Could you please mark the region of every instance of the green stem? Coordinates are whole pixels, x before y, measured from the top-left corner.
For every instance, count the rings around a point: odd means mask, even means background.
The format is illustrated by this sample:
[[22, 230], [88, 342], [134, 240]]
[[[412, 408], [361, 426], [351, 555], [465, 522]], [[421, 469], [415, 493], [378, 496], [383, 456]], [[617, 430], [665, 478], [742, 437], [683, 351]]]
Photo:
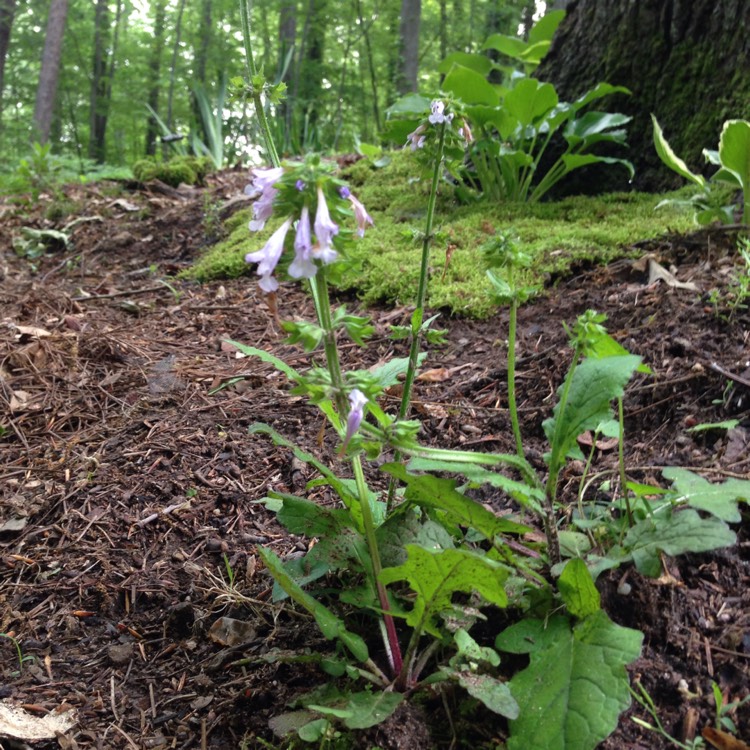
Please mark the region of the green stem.
[[618, 454], [618, 461], [620, 477], [621, 489], [625, 502], [628, 522], [629, 527], [633, 528], [634, 522], [627, 485], [627, 478], [625, 470], [624, 453], [624, 413], [623, 398], [619, 396], [618, 402], [619, 437]]
[[[390, 653], [394, 671], [397, 675], [401, 671], [402, 659], [394, 621], [392, 617], [385, 587], [378, 579], [382, 568], [375, 531], [375, 525], [367, 487], [359, 456], [354, 456], [351, 460], [360, 506], [365, 537], [372, 564], [374, 581], [383, 614], [387, 635], [387, 647]], [[348, 407], [335, 332], [332, 321], [330, 299], [325, 270], [321, 268], [311, 281], [318, 322], [324, 333], [324, 348], [328, 370], [330, 374], [336, 407], [342, 420], [346, 419]]]
[[275, 146], [262, 101], [261, 91], [257, 90], [252, 79], [257, 76], [257, 70], [254, 62], [250, 30], [250, 0], [240, 0], [240, 11], [245, 53], [246, 71], [249, 84], [252, 88], [252, 98], [268, 154], [274, 167], [279, 167], [281, 163]]
[[[421, 331], [423, 321], [428, 279], [429, 253], [433, 238], [432, 234], [433, 230], [437, 193], [443, 159], [445, 139], [445, 123], [441, 123], [438, 127], [438, 143], [428, 202], [425, 230], [423, 239], [420, 269], [415, 311], [412, 318], [412, 325], [408, 365], [403, 386], [402, 397], [399, 409], [398, 418], [405, 419], [409, 412], [412, 388], [416, 375], [420, 351]], [[396, 486], [395, 477], [390, 479], [387, 498], [387, 507], [389, 511], [392, 507]], [[401, 456], [398, 450], [394, 456], [394, 461], [398, 462]]]
[[507, 374], [508, 386], [508, 401], [511, 423], [516, 445], [516, 449], [517, 455], [521, 458], [525, 457], [519, 423], [517, 408], [515, 386], [515, 349], [517, 325], [517, 318], [518, 300], [515, 294], [510, 302], [510, 314], [508, 340], [508, 355], [507, 360], [508, 370]]

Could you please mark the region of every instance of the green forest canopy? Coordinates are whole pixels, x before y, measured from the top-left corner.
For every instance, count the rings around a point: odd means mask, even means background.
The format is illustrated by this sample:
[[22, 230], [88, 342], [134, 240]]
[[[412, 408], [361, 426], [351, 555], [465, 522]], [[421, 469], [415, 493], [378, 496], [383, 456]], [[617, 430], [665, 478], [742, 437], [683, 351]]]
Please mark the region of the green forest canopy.
[[[106, 114], [104, 148], [96, 160], [127, 166], [145, 153], [149, 118], [146, 106], [150, 96], [162, 121], [169, 122], [170, 87], [173, 92], [171, 130], [184, 134], [200, 126], [190, 86], [202, 85], [215, 103], [223, 80], [242, 75], [244, 67], [238, 0], [99, 0], [92, 2], [70, 0], [63, 40], [60, 73], [49, 140], [54, 153], [82, 157], [93, 155], [90, 148], [92, 109]], [[290, 91], [289, 109], [276, 112], [277, 139], [290, 154], [307, 148], [347, 150], [360, 140], [375, 141], [385, 108], [396, 98], [401, 3], [382, 0], [258, 0], [252, 4], [252, 33], [258, 62], [272, 80], [284, 73]], [[5, 67], [0, 118], [0, 147], [7, 170], [28, 153], [50, 0], [0, 0], [0, 10], [15, 7]], [[521, 20], [536, 11], [534, 0], [423, 0], [421, 7], [418, 87], [429, 94], [439, 86], [436, 66], [448, 51], [477, 51], [489, 32], [517, 33]], [[260, 142], [252, 115], [230, 100], [223, 111], [224, 135], [229, 163]], [[97, 99], [93, 92], [97, 6], [104, 80]], [[294, 39], [293, 53], [281, 55], [281, 39]], [[161, 5], [164, 22], [157, 23]]]

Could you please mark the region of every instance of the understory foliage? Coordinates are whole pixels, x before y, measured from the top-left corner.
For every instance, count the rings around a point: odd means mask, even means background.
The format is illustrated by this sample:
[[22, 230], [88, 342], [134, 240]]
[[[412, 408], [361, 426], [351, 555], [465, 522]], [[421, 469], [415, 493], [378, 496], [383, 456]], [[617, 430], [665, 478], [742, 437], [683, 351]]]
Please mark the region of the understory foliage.
[[[353, 242], [376, 229], [365, 205], [318, 155], [253, 171], [253, 233], [270, 224], [275, 228], [262, 247], [245, 256], [254, 265], [271, 310], [275, 310], [280, 274], [309, 286], [317, 319], [283, 322], [290, 341], [311, 355], [309, 367], [300, 370], [266, 352], [239, 342], [229, 342], [244, 354], [272, 363], [289, 379], [293, 392], [316, 404], [339, 442], [338, 461], [329, 467], [266, 424], [253, 424], [251, 434], [265, 436], [317, 472], [307, 489], [334, 497], [337, 503], [320, 505], [304, 495], [270, 491], [263, 501], [288, 531], [309, 539], [305, 556], [283, 559], [265, 547], [257, 551], [275, 580], [274, 601], [290, 599], [309, 612], [333, 648], [315, 657], [328, 680], [296, 700], [293, 710], [272, 719], [273, 732], [326, 746], [348, 731], [365, 729], [385, 720], [410, 696], [459, 689], [507, 721], [508, 749], [589, 750], [610, 735], [631, 698], [626, 668], [640, 653], [642, 633], [615, 624], [602, 608], [595, 580], [604, 571], [630, 564], [647, 577], [661, 575], [662, 556], [704, 551], [734, 544], [739, 502], [750, 499], [750, 482], [735, 480], [713, 485], [683, 467], [664, 470], [665, 486], [646, 486], [629, 481], [623, 457], [625, 388], [634, 377], [647, 378], [651, 369], [606, 333], [604, 316], [590, 310], [569, 324], [570, 365], [543, 427], [548, 445], [543, 471], [529, 462], [515, 404], [516, 311], [539, 290], [523, 284], [523, 269], [532, 262], [512, 235], [498, 235], [485, 244], [482, 255], [497, 302], [510, 306], [507, 399], [516, 452], [502, 455], [421, 445], [419, 421], [410, 419], [412, 385], [427, 355], [423, 347], [440, 345], [444, 335], [425, 314], [429, 251], [434, 238], [436, 195], [446, 167], [452, 170], [474, 143], [469, 105], [445, 95], [431, 100], [409, 99], [406, 141], [432, 173], [421, 245], [422, 263], [410, 326], [394, 327], [393, 338], [408, 340], [409, 353], [367, 370], [343, 371], [338, 350], [346, 338], [363, 347], [374, 329], [369, 320], [331, 307], [327, 286], [347, 264]], [[577, 440], [586, 431], [616, 438], [620, 446], [619, 487], [607, 502], [590, 501], [581, 494], [574, 508], [560, 492], [559, 477], [570, 458], [584, 459]], [[384, 390], [401, 384], [401, 405], [396, 413], [387, 413], [378, 402]], [[503, 515], [472, 499], [473, 489], [490, 486]], [[248, 48], [248, 66], [257, 91], [263, 89]], [[386, 481], [368, 484], [363, 464]]]

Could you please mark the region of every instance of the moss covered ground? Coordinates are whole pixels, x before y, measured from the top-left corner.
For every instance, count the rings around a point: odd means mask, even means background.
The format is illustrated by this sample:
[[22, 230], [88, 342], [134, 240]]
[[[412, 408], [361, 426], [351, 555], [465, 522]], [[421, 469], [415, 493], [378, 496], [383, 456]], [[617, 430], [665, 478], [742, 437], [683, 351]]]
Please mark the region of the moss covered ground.
[[[654, 210], [665, 195], [622, 193], [593, 197], [572, 197], [560, 201], [535, 204], [483, 203], [460, 205], [451, 182], [442, 182], [437, 205], [436, 235], [431, 252], [429, 307], [481, 319], [495, 311], [480, 247], [497, 232], [511, 232], [519, 238], [522, 246], [535, 260], [527, 281], [540, 284], [564, 275], [568, 269], [583, 262], [603, 263], [638, 253], [632, 244], [671, 232], [685, 232], [695, 228], [691, 213], [668, 208]], [[410, 152], [393, 153], [387, 166], [378, 168], [368, 160], [362, 160], [345, 170], [343, 175], [370, 212], [375, 225], [350, 251], [351, 264], [343, 273], [337, 287], [353, 291], [367, 303], [409, 304], [416, 292], [429, 183], [429, 178]], [[277, 225], [272, 221], [263, 232], [251, 234], [247, 228], [250, 210], [237, 212], [226, 224], [227, 238], [209, 250], [189, 272], [198, 280], [253, 274], [253, 268], [244, 263], [244, 254], [259, 249]]]

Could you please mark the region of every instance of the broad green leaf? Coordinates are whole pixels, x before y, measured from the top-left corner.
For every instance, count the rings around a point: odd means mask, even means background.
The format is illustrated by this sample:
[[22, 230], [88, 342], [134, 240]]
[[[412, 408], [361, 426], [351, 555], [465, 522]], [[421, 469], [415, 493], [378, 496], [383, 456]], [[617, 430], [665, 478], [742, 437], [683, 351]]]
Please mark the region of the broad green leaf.
[[529, 43], [534, 44], [543, 41], [551, 41], [558, 27], [565, 16], [565, 10], [553, 10], [548, 12], [537, 21], [530, 30], [528, 35]]
[[345, 726], [350, 729], [365, 729], [377, 725], [392, 715], [404, 698], [403, 694], [395, 692], [361, 692], [351, 695], [346, 707], [351, 714], [344, 721]]
[[437, 71], [444, 75], [449, 73], [454, 63], [463, 67], [470, 69], [483, 76], [487, 76], [494, 67], [492, 60], [486, 55], [468, 53], [459, 51], [449, 54], [438, 66]]
[[[370, 370], [370, 375], [374, 377], [379, 386], [384, 389], [396, 385], [399, 381], [399, 376], [404, 374], [408, 368], [408, 358], [394, 358], [389, 360], [385, 363]], [[418, 367], [422, 364], [427, 355], [424, 351], [418, 356]]]
[[520, 124], [524, 128], [531, 125], [554, 108], [558, 102], [558, 97], [554, 87], [548, 83], [542, 83], [532, 78], [524, 78], [505, 96], [504, 107]]
[[562, 156], [562, 161], [566, 168], [566, 172], [570, 172], [581, 167], [597, 163], [601, 163], [613, 165], [618, 164], [623, 166], [628, 172], [631, 179], [635, 173], [633, 165], [630, 161], [623, 159], [612, 157], [607, 157], [590, 154], [566, 154]]
[[424, 629], [439, 638], [440, 633], [434, 622], [441, 611], [452, 610], [452, 595], [456, 592], [471, 593], [476, 591], [490, 602], [502, 608], [508, 604], [504, 585], [509, 573], [506, 568], [482, 556], [463, 550], [452, 549], [435, 552], [413, 545], [407, 545], [408, 560], [403, 565], [384, 569], [379, 578], [385, 585], [404, 579], [417, 594], [413, 608], [407, 615], [407, 623], [415, 628]]
[[456, 671], [453, 674], [463, 688], [473, 697], [480, 701], [490, 710], [511, 720], [519, 718], [519, 707], [507, 683], [501, 681], [487, 674], [478, 674], [468, 670]]
[[573, 102], [571, 105], [572, 109], [577, 112], [592, 102], [603, 97], [613, 94], [620, 93], [628, 95], [631, 94], [630, 90], [623, 86], [612, 85], [606, 82], [600, 82], [595, 86]]
[[479, 104], [497, 106], [500, 102], [499, 95], [493, 86], [486, 80], [485, 76], [469, 68], [454, 63], [443, 81], [442, 88], [453, 93], [457, 97], [470, 104]]
[[703, 552], [733, 545], [736, 541], [736, 535], [723, 521], [717, 518], [702, 519], [692, 508], [672, 514], [668, 518], [646, 519], [635, 524], [628, 532], [623, 541], [623, 545], [630, 553], [638, 571], [647, 576], [658, 577], [661, 572], [660, 552], [672, 556], [690, 552]]
[[520, 59], [523, 53], [527, 47], [527, 43], [518, 37], [509, 36], [500, 34], [492, 34], [481, 47], [482, 51], [490, 49], [500, 52], [514, 59]]
[[[743, 120], [729, 120], [724, 123], [719, 144], [719, 154], [723, 170], [730, 172], [735, 178], [743, 190], [744, 209], [743, 216], [743, 221], [747, 222], [750, 218], [750, 122]], [[718, 175], [714, 175], [714, 179], [718, 179]]]
[[633, 355], [625, 355], [596, 359], [588, 358], [579, 364], [574, 373], [564, 413], [560, 414], [560, 402], [555, 406], [553, 418], [544, 421], [543, 427], [552, 447], [553, 455], [559, 458], [565, 456], [575, 444], [577, 437], [587, 430], [595, 430], [599, 424], [611, 418], [610, 403], [613, 399], [622, 396], [625, 386], [640, 363], [640, 357]]
[[384, 464], [381, 469], [397, 478], [406, 484], [405, 496], [407, 500], [422, 507], [427, 507], [446, 512], [453, 522], [469, 527], [479, 532], [492, 542], [496, 535], [504, 533], [527, 533], [528, 527], [500, 518], [480, 504], [456, 490], [456, 480], [438, 478], [430, 474], [420, 475], [412, 475], [400, 464]]
[[582, 619], [597, 612], [600, 608], [600, 595], [588, 570], [583, 560], [579, 558], [574, 558], [567, 563], [557, 582], [561, 596], [568, 610], [574, 617]]
[[423, 521], [413, 509], [408, 509], [403, 512], [397, 512], [392, 515], [380, 526], [376, 530], [376, 538], [383, 567], [392, 567], [402, 564], [406, 561], [406, 544], [415, 544], [426, 549], [437, 550], [448, 549], [456, 547], [451, 536], [442, 525], [429, 519]]
[[347, 630], [343, 622], [332, 612], [326, 607], [304, 591], [291, 577], [284, 568], [282, 561], [270, 550], [262, 547], [258, 547], [258, 553], [274, 578], [292, 599], [313, 615], [323, 635], [330, 640], [338, 638], [344, 643], [358, 661], [363, 662], [367, 661], [369, 656], [366, 644], [359, 636]]
[[302, 727], [309, 723], [317, 717], [312, 711], [306, 710], [297, 710], [299, 711], [288, 712], [272, 717], [268, 722], [269, 727], [277, 737], [284, 737], [292, 732], [296, 732]]
[[431, 99], [418, 94], [409, 94], [397, 100], [387, 111], [388, 118], [397, 116], [401, 118], [409, 116], [413, 116], [416, 118], [420, 118], [430, 110]]
[[692, 508], [705, 511], [725, 521], [732, 523], [737, 523], [741, 521], [741, 515], [738, 508], [738, 501], [750, 502], [750, 480], [730, 479], [720, 484], [712, 484], [700, 476], [685, 469], [671, 467], [663, 470], [663, 476], [672, 482], [674, 490], [678, 493], [677, 502], [684, 502]]
[[663, 132], [655, 116], [652, 114], [654, 144], [658, 155], [664, 164], [684, 178], [693, 182], [705, 190], [707, 181], [700, 175], [693, 173], [688, 167], [685, 162], [674, 153], [669, 144], [664, 137]]
[[299, 738], [306, 742], [318, 742], [323, 738], [324, 738], [330, 726], [328, 719], [322, 718], [310, 722], [299, 728], [298, 732]]
[[302, 377], [299, 373], [288, 365], [282, 360], [266, 351], [231, 340], [226, 340], [227, 343], [235, 347], [242, 353], [248, 356], [252, 356], [274, 365], [276, 369], [283, 373], [292, 381], [296, 382]]
[[[625, 666], [639, 657], [643, 634], [638, 631], [619, 626], [611, 622], [603, 611], [599, 610], [571, 629], [565, 619], [556, 617], [554, 626], [545, 629], [542, 621], [522, 621], [515, 629], [515, 640], [532, 640], [530, 665], [510, 680], [511, 691], [520, 708], [518, 719], [510, 723], [511, 733], [507, 750], [592, 750], [616, 728], [619, 714], [630, 705], [629, 681]], [[500, 635], [498, 647], [502, 649], [504, 633]]]
[[285, 493], [279, 493], [271, 491], [268, 496], [283, 500], [282, 508], [277, 514], [278, 521], [291, 533], [304, 535], [309, 537], [318, 536], [333, 536], [339, 533], [344, 529], [353, 527], [351, 516], [346, 510], [327, 507], [299, 497]]

